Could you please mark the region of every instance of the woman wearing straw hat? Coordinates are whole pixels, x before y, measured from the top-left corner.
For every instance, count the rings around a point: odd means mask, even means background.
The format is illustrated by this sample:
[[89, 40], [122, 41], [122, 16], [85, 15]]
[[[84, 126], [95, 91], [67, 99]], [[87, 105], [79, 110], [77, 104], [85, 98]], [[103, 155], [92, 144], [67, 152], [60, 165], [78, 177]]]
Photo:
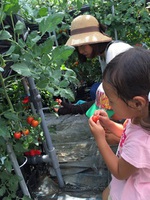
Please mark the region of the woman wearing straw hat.
[[[79, 61], [81, 62], [85, 62], [87, 58], [91, 58], [91, 59], [97, 56], [99, 57], [99, 60], [101, 68], [101, 72], [103, 72], [107, 63], [108, 63], [117, 55], [133, 47], [128, 44], [124, 42], [120, 41], [113, 41], [112, 38], [105, 34], [106, 28], [105, 26], [100, 23], [99, 23], [97, 19], [91, 15], [80, 15], [74, 19], [71, 24], [71, 29], [70, 31], [71, 35], [67, 42], [66, 43], [67, 46], [74, 46], [76, 49], [78, 53]], [[69, 104], [65, 102], [61, 102], [61, 106], [59, 109], [55, 109], [55, 110], [59, 115], [70, 114], [84, 114], [88, 111], [88, 118], [94, 111], [93, 105], [96, 109], [98, 107], [96, 106], [95, 105], [95, 100], [78, 105]], [[99, 86], [96, 93], [100, 94], [99, 93], [98, 91], [101, 87]], [[113, 142], [117, 142], [118, 144], [118, 138]], [[110, 138], [110, 143], [113, 141]], [[97, 100], [99, 98], [96, 98], [96, 102]], [[98, 101], [97, 104], [99, 104]], [[109, 136], [108, 139], [109, 141]]]
[[73, 20], [71, 24], [71, 35], [66, 44], [66, 45], [70, 46], [74, 46], [77, 50], [79, 54], [79, 60], [84, 61], [88, 58], [93, 58], [99, 55], [99, 59], [101, 67], [102, 73], [104, 69], [107, 63], [108, 63], [117, 55], [127, 50], [132, 47], [130, 45], [124, 42], [120, 41], [113, 41], [112, 38], [105, 34], [106, 28], [106, 26], [105, 26], [100, 23], [99, 23], [97, 19], [91, 15], [80, 15]]
[[[105, 34], [106, 28], [105, 26], [100, 23], [99, 23], [97, 19], [91, 15], [80, 15], [74, 19], [71, 24], [71, 29], [70, 31], [71, 35], [67, 42], [66, 41], [66, 45], [75, 47], [78, 53], [79, 61], [81, 62], [85, 62], [87, 58], [91, 58], [91, 59], [97, 56], [99, 57], [100, 66], [101, 66], [102, 73], [104, 69], [107, 63], [108, 63], [117, 55], [127, 50], [132, 47], [128, 44], [124, 42], [120, 41], [113, 41], [112, 38]], [[75, 109], [76, 107], [71, 108], [71, 106], [67, 112], [67, 106], [71, 105], [66, 104], [62, 105], [65, 107], [64, 111], [62, 107], [59, 111], [58, 111], [60, 115], [63, 114], [68, 114], [70, 113], [75, 114], [79, 113], [81, 114], [85, 113], [88, 108], [90, 107], [92, 103], [86, 102], [90, 104], [89, 105], [83, 104], [81, 109], [77, 104], [77, 112]]]

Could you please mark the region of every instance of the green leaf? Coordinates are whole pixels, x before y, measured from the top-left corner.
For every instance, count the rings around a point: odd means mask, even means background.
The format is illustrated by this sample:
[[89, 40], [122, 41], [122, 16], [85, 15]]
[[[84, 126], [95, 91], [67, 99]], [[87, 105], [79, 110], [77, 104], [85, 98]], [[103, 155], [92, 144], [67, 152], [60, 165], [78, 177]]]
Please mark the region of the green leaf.
[[64, 13], [55, 13], [57, 14], [53, 14], [43, 18], [42, 19], [39, 23], [39, 29], [42, 33], [42, 35], [44, 35], [46, 31], [47, 32], [51, 32], [55, 30], [58, 24], [62, 23], [62, 21], [64, 17]]
[[52, 94], [54, 94], [54, 88], [52, 87], [47, 86], [45, 89]]
[[140, 28], [139, 30], [139, 34], [140, 32], [143, 36], [145, 34], [145, 30]]
[[15, 45], [13, 45], [15, 44], [11, 45], [7, 52], [5, 53], [8, 57], [10, 55], [14, 52], [15, 48]]
[[46, 77], [45, 79], [40, 81], [40, 79], [36, 84], [36, 86], [41, 89], [45, 89], [46, 88], [48, 83], [48, 79]]
[[30, 200], [32, 199], [27, 196], [25, 196], [21, 199], [24, 200]]
[[63, 63], [61, 66], [61, 70], [65, 70], [64, 71], [68, 69], [66, 67]]
[[26, 42], [29, 47], [33, 47], [41, 38], [41, 37], [38, 33], [37, 31], [33, 31], [28, 35], [27, 40], [27, 42]]
[[60, 86], [61, 88], [65, 88], [69, 85], [68, 81], [64, 80], [60, 81], [59, 87]]
[[60, 89], [54, 92], [55, 97], [56, 96], [60, 95], [62, 97], [66, 97], [64, 98], [71, 100], [69, 101], [74, 101], [75, 97], [74, 99], [74, 95], [70, 88], [66, 89], [60, 88]]
[[4, 67], [6, 64], [5, 65], [5, 60], [3, 58], [1, 54], [0, 55], [0, 67]]
[[22, 5], [23, 3], [22, 7], [23, 5], [23, 9], [26, 13], [27, 17], [30, 17], [28, 18], [33, 17], [34, 19], [34, 11], [31, 6], [31, 5], [26, 2], [25, 4], [24, 1], [25, 0], [22, 0]]
[[52, 76], [56, 81], [56, 78], [58, 82], [62, 76], [62, 72], [58, 69], [55, 69], [52, 74]]
[[1, 119], [0, 133], [0, 136], [4, 137], [2, 138], [10, 137], [10, 133], [9, 133], [7, 124], [5, 120], [3, 119]]
[[17, 152], [24, 152], [24, 149], [22, 143], [19, 143], [19, 141], [15, 144], [14, 149], [14, 151]]
[[29, 135], [25, 138], [27, 138], [27, 141], [29, 144], [33, 142], [34, 140], [34, 138], [30, 135]]
[[8, 196], [3, 198], [3, 200], [12, 200], [12, 195], [10, 195]]
[[69, 56], [73, 53], [74, 49], [74, 47], [68, 46], [58, 46], [60, 47], [56, 47], [52, 52], [52, 56], [53, 62], [55, 62], [59, 65], [60, 65], [67, 60]]
[[9, 15], [18, 13], [20, 8], [19, 4], [17, 3], [20, 1], [16, 0], [7, 0], [7, 2], [8, 3], [4, 4], [4, 12]]
[[17, 62], [20, 56], [19, 54], [12, 54], [12, 60], [15, 62]]
[[5, 166], [7, 170], [7, 171], [11, 172], [12, 170], [12, 166], [9, 160], [7, 159], [5, 162]]
[[54, 36], [53, 36], [49, 38], [44, 42], [44, 43], [39, 45], [40, 47], [41, 52], [42, 54], [46, 53], [47, 54], [51, 52], [54, 42]]
[[15, 32], [19, 34], [23, 34], [24, 33], [25, 25], [24, 23], [19, 20], [18, 20], [15, 26]]
[[8, 31], [2, 30], [0, 32], [0, 40], [6, 40], [12, 37], [10, 33]]
[[3, 185], [1, 185], [0, 190], [0, 194], [1, 198], [5, 193], [6, 191], [6, 187]]
[[0, 23], [4, 20], [6, 16], [5, 12], [1, 9], [0, 10]]
[[4, 113], [4, 117], [10, 120], [14, 120], [15, 121], [19, 120], [18, 115], [17, 115], [14, 113], [8, 111]]
[[12, 65], [11, 68], [19, 74], [23, 76], [28, 77], [32, 75], [32, 74], [29, 67], [23, 62], [21, 63], [17, 63]]
[[81, 0], [77, 0], [77, 6], [78, 10], [80, 10], [82, 6], [82, 4]]
[[41, 17], [49, 15], [48, 14], [48, 8], [47, 7], [44, 7], [40, 8], [40, 9], [38, 13]]
[[19, 40], [18, 38], [18, 43], [23, 49], [26, 45], [26, 44], [22, 38], [21, 38]]

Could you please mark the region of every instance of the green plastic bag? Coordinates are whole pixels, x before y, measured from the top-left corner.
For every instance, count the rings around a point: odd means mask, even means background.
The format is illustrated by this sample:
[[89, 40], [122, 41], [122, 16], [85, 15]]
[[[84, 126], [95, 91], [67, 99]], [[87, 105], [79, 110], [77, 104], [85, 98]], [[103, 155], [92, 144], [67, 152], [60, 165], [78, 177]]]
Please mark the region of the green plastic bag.
[[[93, 115], [95, 111], [99, 109], [99, 107], [94, 103], [86, 112], [86, 116], [89, 118]], [[114, 115], [114, 111], [112, 110], [106, 110], [107, 114], [108, 114], [109, 118], [113, 116]]]

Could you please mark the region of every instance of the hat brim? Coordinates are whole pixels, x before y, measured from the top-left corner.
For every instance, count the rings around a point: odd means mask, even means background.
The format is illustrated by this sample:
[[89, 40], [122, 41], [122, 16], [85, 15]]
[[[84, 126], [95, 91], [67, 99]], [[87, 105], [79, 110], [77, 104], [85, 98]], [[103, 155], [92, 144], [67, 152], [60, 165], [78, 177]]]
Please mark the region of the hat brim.
[[78, 34], [70, 36], [70, 37], [66, 43], [67, 46], [78, 46], [90, 44], [100, 43], [112, 41], [112, 38], [102, 34], [103, 33], [97, 32], [89, 33], [91, 32], [87, 33]]
[[[86, 112], [86, 116], [89, 118], [93, 115], [96, 110], [101, 109], [97, 106], [96, 106], [95, 102]], [[114, 115], [114, 111], [112, 110], [106, 110], [107, 113], [109, 118], [110, 118]]]

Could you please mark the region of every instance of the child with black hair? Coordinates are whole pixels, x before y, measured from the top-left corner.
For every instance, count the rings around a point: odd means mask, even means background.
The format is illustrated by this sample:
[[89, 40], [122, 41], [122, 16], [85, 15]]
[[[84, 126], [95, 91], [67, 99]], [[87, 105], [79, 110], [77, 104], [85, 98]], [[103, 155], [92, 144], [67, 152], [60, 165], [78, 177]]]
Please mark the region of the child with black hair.
[[[103, 193], [103, 200], [149, 200], [150, 190], [150, 51], [142, 48], [133, 48], [115, 57], [107, 66], [103, 75], [103, 88], [109, 100], [109, 102], [116, 115], [127, 120], [123, 125], [114, 122], [108, 118], [107, 113], [103, 110], [96, 111], [94, 115], [100, 115], [100, 120], [96, 123], [92, 121], [92, 116], [89, 120], [89, 125], [92, 133], [95, 139], [100, 152], [106, 164], [112, 175], [112, 179], [109, 186]], [[107, 127], [108, 129], [116, 134], [121, 135], [120, 141], [116, 155], [114, 153], [111, 149], [106, 140], [104, 127]]]

